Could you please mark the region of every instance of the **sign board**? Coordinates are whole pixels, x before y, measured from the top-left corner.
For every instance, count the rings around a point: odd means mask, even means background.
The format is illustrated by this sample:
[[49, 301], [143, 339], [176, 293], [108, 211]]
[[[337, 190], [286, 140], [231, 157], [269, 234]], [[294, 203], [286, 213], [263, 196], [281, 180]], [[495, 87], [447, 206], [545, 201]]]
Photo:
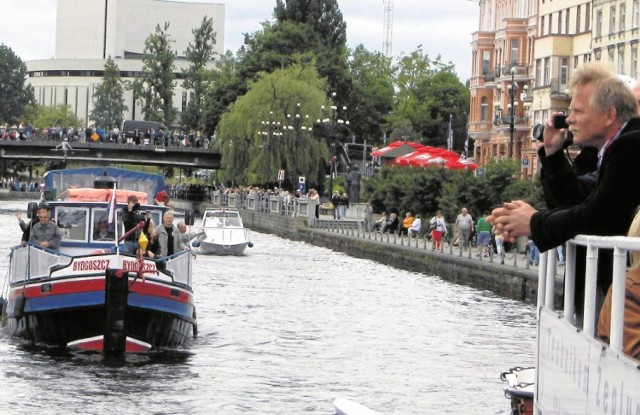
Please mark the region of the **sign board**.
[[528, 167], [529, 163], [529, 159], [526, 157], [522, 159], [521, 162], [522, 167]]
[[477, 177], [481, 177], [485, 175], [485, 169], [483, 168], [477, 168], [475, 171], [475, 173]]
[[603, 343], [559, 318], [554, 311], [544, 309], [540, 311], [538, 342], [538, 368], [536, 372], [536, 407], [545, 414], [616, 414], [639, 413], [640, 407], [640, 374], [637, 368], [637, 362], [623, 355], [619, 355], [607, 347], [603, 348]]
[[284, 181], [285, 177], [285, 170], [281, 169], [282, 170], [278, 170], [277, 182], [278, 181]]

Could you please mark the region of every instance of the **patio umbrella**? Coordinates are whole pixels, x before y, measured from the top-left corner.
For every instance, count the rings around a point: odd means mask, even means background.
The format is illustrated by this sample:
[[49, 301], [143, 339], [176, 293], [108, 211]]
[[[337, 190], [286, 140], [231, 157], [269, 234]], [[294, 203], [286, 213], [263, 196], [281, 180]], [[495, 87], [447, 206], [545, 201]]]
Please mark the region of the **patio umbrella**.
[[392, 157], [397, 157], [398, 155], [402, 155], [407, 154], [422, 146], [421, 144], [413, 142], [396, 141], [391, 143], [387, 146], [377, 150], [372, 151], [371, 155], [375, 157], [383, 157], [381, 156], [387, 157], [388, 153], [394, 150], [401, 149], [409, 149], [408, 151], [402, 150], [398, 151], [401, 153]]

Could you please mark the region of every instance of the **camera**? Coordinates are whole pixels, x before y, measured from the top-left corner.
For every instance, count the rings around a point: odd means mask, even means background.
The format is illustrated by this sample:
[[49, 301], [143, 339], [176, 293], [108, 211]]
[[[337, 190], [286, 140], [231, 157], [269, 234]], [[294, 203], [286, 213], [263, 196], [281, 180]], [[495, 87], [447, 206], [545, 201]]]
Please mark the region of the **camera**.
[[[568, 115], [560, 114], [553, 117], [553, 127], [556, 129], [566, 129], [569, 127], [566, 121]], [[544, 132], [545, 124], [536, 124], [533, 128], [532, 133], [532, 138], [540, 142], [544, 141]], [[567, 131], [566, 139], [563, 145], [563, 148], [566, 148], [573, 144], [573, 135], [571, 131]]]
[[135, 203], [132, 208], [132, 211], [138, 211], [140, 209], [140, 205], [139, 203]]

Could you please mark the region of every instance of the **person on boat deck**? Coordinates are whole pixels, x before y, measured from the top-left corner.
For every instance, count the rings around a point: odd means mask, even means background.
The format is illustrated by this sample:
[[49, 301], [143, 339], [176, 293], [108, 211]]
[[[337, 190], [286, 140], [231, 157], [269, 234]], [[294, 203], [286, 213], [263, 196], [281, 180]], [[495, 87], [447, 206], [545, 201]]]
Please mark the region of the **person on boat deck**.
[[181, 251], [186, 250], [185, 245], [180, 236], [178, 228], [173, 224], [174, 218], [174, 214], [171, 212], [166, 212], [163, 217], [163, 224], [156, 229], [160, 246], [160, 256], [164, 257], [173, 255]]
[[22, 218], [21, 212], [16, 212], [15, 215], [17, 219], [22, 232], [21, 242], [21, 246], [25, 246], [29, 240], [31, 229], [37, 222], [38, 224], [38, 219], [37, 214], [32, 217], [30, 223], [26, 223]]
[[[623, 352], [628, 355], [640, 360], [640, 251], [629, 251], [630, 267], [626, 273], [625, 282], [625, 296], [623, 326]], [[612, 289], [610, 287], [605, 297], [598, 321], [597, 333], [600, 338], [607, 343], [609, 343], [610, 337], [611, 313], [612, 299]], [[633, 220], [628, 233], [629, 237], [640, 237], [640, 212], [638, 212]]]
[[[606, 236], [624, 235], [628, 230], [640, 201], [640, 188], [635, 179], [638, 175], [637, 163], [640, 158], [640, 120], [637, 116], [637, 101], [631, 91], [617, 76], [612, 67], [602, 62], [590, 62], [574, 70], [571, 77], [571, 96], [570, 111], [566, 121], [568, 128], [555, 128], [553, 119], [561, 114], [555, 113], [545, 123], [543, 134], [544, 143], [538, 150], [544, 198], [548, 209], [539, 211], [525, 201], [519, 200], [508, 202], [496, 209], [488, 219], [500, 229], [507, 242], [516, 237], [531, 235], [537, 247], [543, 252], [556, 247], [579, 234]], [[569, 131], [573, 133], [573, 143], [586, 147], [596, 147], [597, 157], [589, 174], [578, 175], [563, 149]], [[577, 253], [574, 303], [577, 323], [582, 325], [584, 310], [586, 249], [578, 247]], [[600, 309], [604, 296], [612, 282], [611, 267], [613, 260], [613, 250], [605, 250], [599, 254], [596, 299], [596, 310]]]
[[33, 243], [52, 250], [57, 250], [62, 239], [62, 232], [54, 222], [50, 220], [49, 211], [48, 207], [42, 206], [37, 210], [39, 222], [34, 225], [30, 233], [29, 242]]
[[[137, 226], [141, 222], [146, 220], [139, 210], [140, 206], [136, 195], [130, 195], [127, 200], [127, 206], [123, 211], [122, 222], [123, 222], [125, 234]], [[140, 230], [133, 232], [125, 238], [122, 253], [133, 255], [138, 247], [138, 239], [140, 234]]]
[[97, 228], [93, 235], [93, 241], [103, 240], [101, 241], [107, 240], [111, 240], [111, 241], [115, 239], [115, 232], [109, 231], [108, 226], [108, 220], [100, 220]]
[[144, 251], [142, 255], [148, 258], [153, 259], [161, 253], [160, 244], [158, 238], [157, 230], [153, 221], [153, 219], [149, 218], [148, 223], [145, 227], [145, 233], [147, 237], [148, 241], [145, 253]]

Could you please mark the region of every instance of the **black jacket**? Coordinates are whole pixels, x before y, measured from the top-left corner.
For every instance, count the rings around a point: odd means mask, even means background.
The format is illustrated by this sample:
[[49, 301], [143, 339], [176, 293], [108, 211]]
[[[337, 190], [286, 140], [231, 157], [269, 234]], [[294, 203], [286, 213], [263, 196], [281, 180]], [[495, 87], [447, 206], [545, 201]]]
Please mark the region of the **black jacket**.
[[[146, 221], [144, 217], [138, 210], [129, 211], [126, 207], [123, 210], [122, 222], [123, 222], [125, 233], [127, 232], [136, 226], [142, 221]], [[135, 242], [138, 240], [139, 235], [139, 231], [132, 232], [132, 233], [124, 239], [126, 240], [124, 241]]]
[[[543, 168], [542, 180], [547, 201], [553, 208], [535, 213], [531, 220], [532, 239], [541, 251], [549, 250], [580, 234], [599, 235], [603, 236], [626, 235], [640, 201], [640, 170], [637, 164], [640, 160], [640, 118], [632, 118], [621, 132], [618, 138], [611, 143], [605, 153], [594, 180], [580, 177], [572, 170], [569, 162], [560, 151], [548, 157], [541, 157]], [[611, 276], [608, 272], [599, 274], [599, 285], [606, 291], [611, 283]]]

